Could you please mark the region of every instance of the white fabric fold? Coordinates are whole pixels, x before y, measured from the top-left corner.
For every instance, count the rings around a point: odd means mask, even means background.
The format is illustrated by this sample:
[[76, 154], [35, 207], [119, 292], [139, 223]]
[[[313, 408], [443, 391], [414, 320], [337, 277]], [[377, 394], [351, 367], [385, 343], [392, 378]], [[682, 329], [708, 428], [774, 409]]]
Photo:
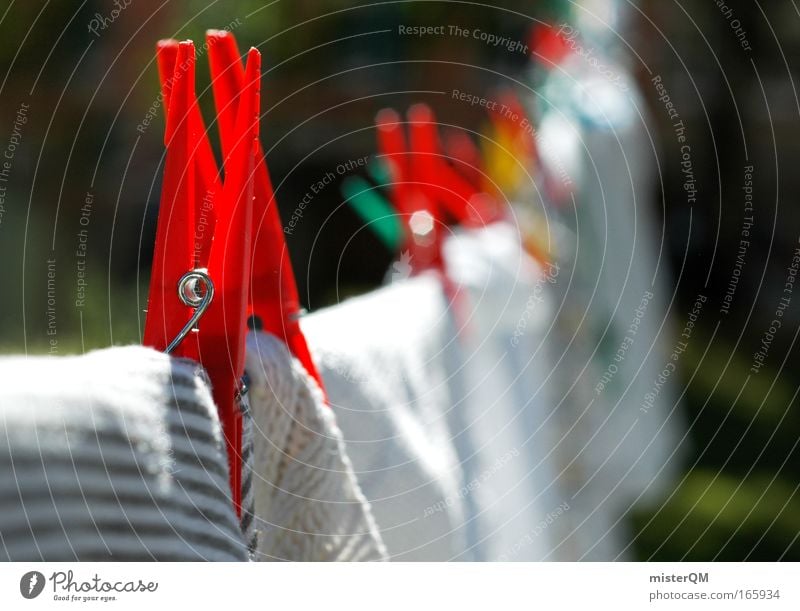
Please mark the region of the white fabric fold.
[[462, 458], [473, 500], [479, 552], [483, 560], [543, 560], [561, 541], [567, 523], [559, 519], [570, 507], [562, 491], [558, 424], [548, 382], [554, 368], [548, 344], [552, 309], [550, 285], [557, 280], [558, 270], [542, 267], [522, 249], [518, 232], [510, 222], [498, 222], [477, 230], [459, 231], [445, 243], [445, 258], [450, 278], [459, 285], [463, 295], [458, 311], [463, 318], [463, 330], [458, 334], [463, 358], [462, 385], [459, 410], [473, 454]]
[[463, 476], [448, 422], [449, 412], [453, 406], [448, 377], [448, 359], [456, 344], [448, 306], [438, 278], [432, 274], [408, 279], [309, 315], [302, 320], [303, 329], [316, 358], [361, 487], [370, 502], [382, 536], [392, 560], [447, 560], [461, 557], [468, 552], [467, 510], [460, 492]]
[[255, 332], [248, 336], [247, 369], [250, 380], [249, 400], [254, 430], [254, 490], [256, 529], [258, 533], [256, 560], [331, 561], [355, 561], [384, 560], [387, 554], [371, 513], [369, 504], [360, 490], [332, 411], [325, 403], [321, 390], [281, 341], [271, 335]]

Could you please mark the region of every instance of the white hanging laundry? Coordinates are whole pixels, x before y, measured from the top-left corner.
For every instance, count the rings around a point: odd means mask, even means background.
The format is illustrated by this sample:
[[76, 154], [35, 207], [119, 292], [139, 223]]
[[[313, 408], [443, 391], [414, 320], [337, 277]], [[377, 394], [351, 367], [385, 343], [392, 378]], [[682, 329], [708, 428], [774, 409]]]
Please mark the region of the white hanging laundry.
[[[619, 469], [625, 462], [617, 446], [626, 429], [620, 430], [622, 420], [613, 416], [614, 408], [607, 393], [597, 393], [595, 387], [602, 378], [613, 357], [607, 348], [622, 340], [615, 324], [603, 342], [599, 341], [604, 327], [609, 321], [609, 312], [606, 308], [606, 287], [597, 276], [597, 266], [607, 263], [598, 240], [593, 214], [579, 195], [585, 192], [583, 186], [592, 167], [586, 161], [582, 124], [560, 106], [542, 116], [539, 129], [542, 164], [551, 175], [562, 173], [570, 179], [570, 187], [576, 194], [562, 202], [562, 213], [551, 217], [551, 233], [559, 233], [558, 260], [562, 273], [553, 293], [560, 304], [556, 317], [552, 345], [557, 366], [552, 380], [564, 442], [565, 485], [571, 492], [571, 510], [565, 521], [569, 530], [563, 543], [575, 560], [610, 560], [620, 556], [629, 538], [625, 523], [620, 521], [620, 500], [627, 499], [627, 486], [615, 486], [627, 468]], [[607, 242], [607, 248], [616, 249], [617, 243]], [[610, 199], [607, 205], [616, 206]]]
[[248, 394], [254, 429], [254, 500], [258, 541], [255, 556], [257, 560], [335, 561], [384, 560], [387, 555], [369, 506], [357, 482], [332, 410], [325, 403], [318, 385], [291, 355], [283, 342], [271, 335], [255, 332], [248, 336], [246, 369], [250, 380]]
[[[670, 354], [674, 348], [674, 329], [666, 314], [675, 295], [669, 273], [664, 235], [653, 214], [652, 189], [654, 184], [655, 160], [645, 103], [637, 93], [623, 94], [608, 83], [594, 80], [594, 88], [606, 90], [602, 95], [586, 92], [593, 100], [598, 97], [615, 106], [615, 114], [608, 110], [606, 120], [588, 124], [585, 134], [587, 155], [597, 169], [597, 174], [587, 178], [582, 204], [592, 219], [598, 241], [608, 244], [606, 265], [598, 274], [603, 290], [599, 295], [607, 313], [604, 321], [612, 323], [601, 351], [606, 362], [605, 374], [612, 362], [618, 366], [617, 377], [602, 389], [620, 422], [618, 431], [627, 431], [633, 425], [632, 433], [622, 442], [619, 461], [614, 459], [608, 464], [629, 495], [623, 505], [626, 510], [633, 499], [654, 501], [666, 492], [677, 473], [677, 447], [679, 423], [675, 378], [658, 384], [655, 401], [647, 401], [646, 397], [655, 387], [661, 373], [672, 361]], [[624, 357], [620, 362], [617, 357], [624, 349]]]
[[446, 241], [444, 255], [458, 294], [449, 305], [439, 277], [429, 274], [402, 281], [303, 318], [303, 329], [316, 356], [361, 485], [372, 506], [383, 537], [394, 560], [526, 560], [543, 558], [556, 546], [560, 530], [555, 521], [569, 509], [558, 482], [557, 448], [558, 442], [546, 382], [551, 366], [545, 338], [550, 317], [548, 287], [552, 280], [520, 247], [519, 237], [511, 224], [499, 223], [483, 229], [461, 233]]
[[581, 559], [605, 560], [624, 558], [630, 539], [623, 516], [635, 502], [652, 502], [661, 497], [676, 474], [679, 420], [673, 380], [658, 384], [658, 396], [650, 402], [647, 397], [670, 358], [671, 325], [666, 316], [672, 297], [662, 236], [653, 215], [651, 196], [655, 161], [645, 106], [624, 66], [605, 55], [603, 60], [619, 78], [613, 82], [597, 72], [581, 56], [573, 56], [550, 74], [541, 94], [555, 105], [542, 114], [538, 138], [544, 166], [553, 176], [565, 171], [573, 180], [574, 200], [562, 202], [561, 221], [573, 231], [573, 249], [562, 243], [560, 264], [570, 274], [570, 282], [559, 283], [558, 343], [564, 356], [556, 384], [564, 391], [559, 400], [565, 405], [563, 425], [575, 454], [571, 469], [576, 511], [571, 514], [576, 520], [569, 540]]
[[0, 361], [0, 559], [18, 561], [246, 560], [249, 554], [231, 503], [226, 454], [214, 402], [197, 365], [140, 346], [101, 350], [77, 357], [7, 357]]
[[303, 331], [317, 360], [361, 488], [370, 502], [383, 539], [392, 560], [449, 560], [469, 554], [465, 502], [459, 491], [464, 480], [448, 422], [448, 413], [452, 405], [448, 376], [449, 361], [456, 340], [439, 278], [430, 273], [399, 282], [302, 318]]
[[[459, 335], [464, 360], [461, 378], [464, 382], [457, 406], [475, 454], [462, 457], [475, 506], [481, 554], [485, 560], [542, 560], [560, 543], [563, 526], [557, 520], [570, 508], [560, 486], [558, 422], [555, 418], [549, 387], [553, 367], [548, 342], [552, 310], [550, 285], [557, 280], [558, 268], [544, 269], [521, 249], [519, 234], [513, 225], [502, 221], [478, 230], [465, 230], [446, 241], [444, 252], [449, 274], [465, 294], [457, 311], [466, 318], [464, 328]], [[554, 558], [566, 558], [563, 552]]]

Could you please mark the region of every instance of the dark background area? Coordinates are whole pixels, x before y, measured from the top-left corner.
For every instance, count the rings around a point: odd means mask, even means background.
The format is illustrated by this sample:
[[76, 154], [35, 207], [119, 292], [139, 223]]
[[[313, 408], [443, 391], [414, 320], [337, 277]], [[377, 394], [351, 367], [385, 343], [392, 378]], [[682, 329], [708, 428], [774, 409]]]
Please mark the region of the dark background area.
[[[4, 352], [47, 352], [47, 261], [56, 259], [55, 310], [59, 354], [140, 341], [155, 227], [163, 149], [163, 112], [145, 129], [137, 131], [159, 92], [153, 44], [165, 37], [201, 39], [206, 28], [231, 26], [242, 47], [257, 45], [264, 57], [262, 136], [282, 213], [291, 213], [311, 184], [337, 164], [375, 153], [374, 117], [379, 108], [428, 101], [441, 121], [480, 132], [486, 115], [441, 94], [454, 88], [482, 93], [530, 77], [530, 58], [469, 39], [398, 36], [397, 24], [459, 24], [527, 41], [533, 23], [558, 24], [576, 9], [566, 2], [500, 2], [490, 6], [457, 2], [400, 2], [379, 4], [342, 1], [215, 2], [172, 0], [159, 4], [133, 1], [97, 36], [87, 29], [96, 14], [108, 17], [115, 5], [107, 2], [12, 2], [0, 7], [0, 150], [5, 151], [17, 123], [19, 144], [14, 149], [0, 224], [0, 346]], [[774, 315], [800, 234], [800, 208], [795, 201], [800, 179], [800, 106], [793, 76], [800, 49], [800, 13], [794, 1], [726, 1], [752, 49], [745, 50], [718, 3], [644, 0], [628, 5], [624, 36], [637, 57], [620, 45], [619, 55], [628, 56], [652, 115], [662, 162], [653, 200], [664, 231], [683, 313], [701, 290], [709, 297], [709, 313], [719, 310], [739, 254], [743, 213], [743, 167], [754, 165], [754, 223], [730, 314], [701, 318], [696, 343], [681, 365], [683, 399], [692, 447], [684, 480], [661, 508], [633, 511], [638, 557], [655, 559], [800, 560], [800, 520], [796, 342], [800, 312], [800, 295], [794, 295], [760, 374], [747, 376], [751, 362]], [[317, 195], [289, 245], [305, 305], [312, 310], [380, 284], [393, 258], [343, 203], [337, 184]], [[695, 205], [687, 206], [678, 146], [645, 66], [663, 78], [688, 130], [699, 192]], [[77, 235], [87, 192], [93, 198], [87, 244], [90, 272], [84, 307], [74, 307]], [[199, 59], [198, 90], [206, 118], [212, 116], [206, 62]], [[27, 107], [26, 122], [17, 119]]]

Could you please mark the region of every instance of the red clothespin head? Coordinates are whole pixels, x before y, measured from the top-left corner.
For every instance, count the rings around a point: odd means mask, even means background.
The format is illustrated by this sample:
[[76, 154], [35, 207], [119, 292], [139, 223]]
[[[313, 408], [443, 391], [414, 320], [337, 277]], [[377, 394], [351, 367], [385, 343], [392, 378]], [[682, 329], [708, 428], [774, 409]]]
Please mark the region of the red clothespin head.
[[[250, 236], [259, 108], [260, 56], [255, 48], [249, 51], [246, 73], [237, 96], [237, 106], [233, 125], [226, 128], [225, 136], [232, 144], [224, 158], [225, 180], [221, 183], [195, 97], [195, 50], [192, 42], [161, 41], [157, 48], [159, 69], [167, 112], [165, 144], [167, 149], [144, 339], [145, 344], [175, 355], [199, 360], [208, 372], [226, 441], [234, 506], [241, 514], [241, 416], [238, 403], [243, 375], [251, 240]], [[207, 229], [209, 215], [213, 221], [211, 229]]]

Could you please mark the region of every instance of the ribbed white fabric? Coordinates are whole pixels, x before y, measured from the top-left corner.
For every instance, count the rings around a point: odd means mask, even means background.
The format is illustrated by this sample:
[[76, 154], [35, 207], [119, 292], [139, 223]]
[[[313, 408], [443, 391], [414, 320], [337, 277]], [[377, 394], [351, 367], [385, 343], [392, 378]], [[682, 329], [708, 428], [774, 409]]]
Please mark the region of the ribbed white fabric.
[[330, 561], [386, 560], [387, 554], [368, 504], [358, 485], [332, 410], [325, 403], [318, 385], [290, 354], [284, 344], [273, 336], [255, 331], [248, 336], [247, 369], [250, 380], [249, 401], [253, 417], [255, 448], [254, 460], [255, 468], [253, 484], [258, 542], [255, 558], [261, 560]]
[[[0, 560], [247, 560], [248, 550], [231, 505], [226, 454], [217, 413], [203, 370], [196, 364], [137, 346], [97, 351], [81, 357], [0, 358], [0, 485]], [[253, 499], [256, 515], [244, 510], [242, 521], [244, 531], [260, 534], [256, 559], [315, 560], [379, 560], [387, 557], [367, 504], [357, 485], [330, 407], [325, 406], [318, 388], [279, 340], [261, 333], [248, 337], [249, 410], [254, 420], [245, 422], [244, 461], [253, 467], [252, 477], [244, 476], [243, 505]]]
[[230, 499], [227, 462], [217, 414], [207, 385], [197, 365], [141, 347], [104, 349], [79, 357], [0, 358], [0, 559], [19, 561], [126, 560], [247, 560], [247, 551]]
[[309, 315], [302, 320], [305, 335], [314, 351], [361, 487], [369, 501], [392, 560], [446, 560], [461, 557], [468, 551], [466, 500], [458, 493], [464, 481], [447, 418], [453, 405], [448, 380], [449, 352], [455, 341], [450, 315], [439, 279], [432, 274], [403, 281]]

